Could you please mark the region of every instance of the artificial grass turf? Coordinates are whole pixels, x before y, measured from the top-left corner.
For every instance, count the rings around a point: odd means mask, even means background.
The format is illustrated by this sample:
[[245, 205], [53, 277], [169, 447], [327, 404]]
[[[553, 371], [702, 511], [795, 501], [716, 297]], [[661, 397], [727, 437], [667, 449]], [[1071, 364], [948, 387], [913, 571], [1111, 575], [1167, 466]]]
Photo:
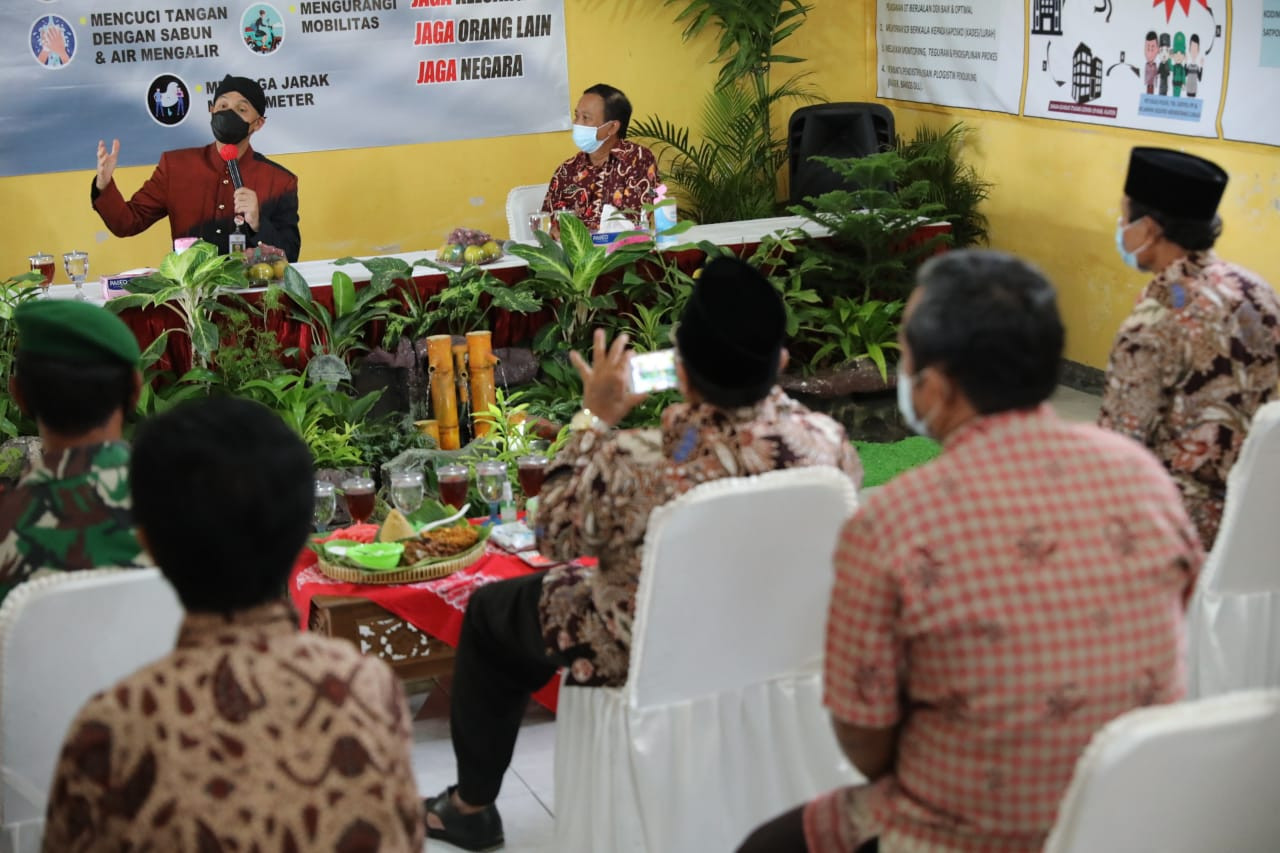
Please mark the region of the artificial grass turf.
[[914, 436], [895, 442], [884, 443], [861, 441], [854, 441], [855, 446], [864, 470], [863, 487], [879, 486], [901, 473], [935, 458], [941, 452], [941, 446], [931, 439], [920, 436]]

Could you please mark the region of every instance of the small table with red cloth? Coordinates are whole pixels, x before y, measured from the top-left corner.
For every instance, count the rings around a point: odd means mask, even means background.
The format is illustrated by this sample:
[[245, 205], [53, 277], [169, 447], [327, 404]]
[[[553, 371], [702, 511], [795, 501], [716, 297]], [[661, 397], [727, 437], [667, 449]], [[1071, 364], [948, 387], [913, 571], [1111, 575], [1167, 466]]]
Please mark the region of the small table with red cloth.
[[[356, 584], [335, 580], [319, 571], [317, 555], [308, 548], [299, 556], [289, 581], [289, 594], [298, 612], [302, 629], [311, 628], [352, 641], [363, 652], [383, 659], [404, 677], [419, 678], [452, 673], [452, 651], [460, 637], [464, 613], [472, 591], [485, 584], [526, 575], [536, 571], [514, 555], [490, 544], [479, 561], [471, 566], [438, 579], [408, 584]], [[326, 617], [320, 608], [333, 599], [359, 599], [385, 612], [368, 611], [365, 617], [341, 621]], [[339, 538], [370, 543], [377, 535], [378, 525], [360, 524], [336, 531], [318, 541]], [[559, 680], [558, 675], [532, 697], [553, 712], [556, 708]], [[424, 658], [434, 658], [430, 666], [421, 666]]]

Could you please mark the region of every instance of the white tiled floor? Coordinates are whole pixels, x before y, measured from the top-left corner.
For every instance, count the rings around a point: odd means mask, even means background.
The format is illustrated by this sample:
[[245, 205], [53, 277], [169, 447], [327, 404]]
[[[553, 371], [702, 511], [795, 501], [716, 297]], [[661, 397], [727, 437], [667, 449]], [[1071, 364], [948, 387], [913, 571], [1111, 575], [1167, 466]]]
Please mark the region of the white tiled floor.
[[[549, 853], [553, 828], [555, 719], [549, 712], [531, 703], [518, 739], [511, 767], [507, 773], [497, 803], [503, 819], [507, 853]], [[410, 698], [410, 708], [415, 713], [413, 763], [420, 793], [424, 796], [433, 796], [456, 781], [456, 766], [449, 737], [447, 684]], [[1099, 397], [1061, 386], [1050, 401], [1059, 415], [1070, 420], [1096, 422], [1100, 401]], [[454, 853], [460, 848], [433, 840], [427, 847], [433, 852]]]
[[[511, 767], [506, 774], [497, 804], [503, 820], [507, 853], [546, 853], [550, 848], [553, 826], [552, 817], [555, 728], [554, 716], [532, 702], [520, 732]], [[410, 698], [410, 709], [415, 712], [413, 763], [419, 791], [424, 797], [433, 796], [456, 781], [456, 766], [449, 735], [447, 685]], [[460, 849], [442, 842], [430, 841], [428, 850], [452, 853]]]

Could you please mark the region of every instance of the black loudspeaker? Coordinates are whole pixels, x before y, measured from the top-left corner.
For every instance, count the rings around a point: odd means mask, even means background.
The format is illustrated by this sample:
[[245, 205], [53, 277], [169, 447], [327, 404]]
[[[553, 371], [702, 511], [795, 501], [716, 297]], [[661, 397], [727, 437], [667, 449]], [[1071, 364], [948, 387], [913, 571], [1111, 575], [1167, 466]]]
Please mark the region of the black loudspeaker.
[[890, 150], [895, 146], [895, 130], [893, 114], [887, 107], [877, 103], [846, 102], [814, 105], [798, 109], [791, 116], [788, 129], [790, 200], [793, 204], [804, 203], [805, 197], [818, 195], [836, 189], [853, 189], [839, 176], [826, 166], [808, 159], [814, 156], [846, 158], [859, 157]]

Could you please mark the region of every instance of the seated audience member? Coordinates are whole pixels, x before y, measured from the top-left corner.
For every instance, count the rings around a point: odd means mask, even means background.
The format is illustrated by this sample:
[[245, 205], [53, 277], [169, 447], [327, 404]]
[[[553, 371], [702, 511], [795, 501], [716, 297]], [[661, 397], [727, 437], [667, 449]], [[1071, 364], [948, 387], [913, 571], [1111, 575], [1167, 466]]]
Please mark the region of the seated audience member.
[[824, 696], [842, 749], [870, 783], [831, 793], [761, 826], [740, 851], [852, 851], [877, 837], [880, 851], [1040, 851], [1079, 756], [1095, 731], [1111, 719], [1135, 707], [1177, 700], [1185, 689], [1183, 604], [1204, 556], [1173, 482], [1155, 458], [1134, 441], [1098, 427], [1061, 421], [1046, 403], [1057, 382], [1064, 334], [1050, 283], [1026, 263], [998, 253], [964, 251], [935, 258], [921, 269], [902, 324], [899, 399], [906, 422], [944, 444], [940, 458], [894, 479], [869, 496], [841, 533], [827, 629]]
[[660, 182], [655, 158], [649, 149], [625, 139], [632, 112], [631, 103], [620, 90], [605, 84], [598, 84], [584, 91], [574, 113], [573, 142], [580, 152], [556, 168], [541, 209], [548, 212], [567, 210], [577, 215], [591, 231], [600, 228], [603, 205], [608, 204], [632, 222], [638, 224], [642, 204], [652, 203], [654, 191]]
[[1228, 473], [1237, 460], [1255, 411], [1274, 397], [1280, 376], [1280, 299], [1270, 285], [1253, 273], [1217, 257], [1212, 249], [1223, 227], [1216, 210], [1229, 178], [1224, 170], [1208, 160], [1168, 149], [1133, 148], [1115, 238], [1125, 264], [1154, 275], [1118, 333], [1109, 360], [1099, 424], [1130, 436], [1151, 449], [1173, 476], [1206, 550], [1212, 548], [1223, 515]]
[[545, 684], [561, 666], [568, 668], [571, 684], [620, 685], [626, 681], [634, 600], [647, 521], [651, 510], [703, 482], [798, 466], [837, 465], [858, 485], [862, 469], [842, 427], [826, 416], [813, 413], [786, 396], [774, 383], [786, 362], [783, 301], [761, 273], [736, 258], [710, 261], [697, 283], [676, 332], [678, 385], [685, 399], [662, 413], [661, 447], [635, 433], [613, 429], [644, 396], [628, 393], [626, 336], [607, 347], [603, 332], [597, 330], [591, 367], [576, 352], [572, 358], [584, 381], [583, 408], [571, 421], [572, 436], [549, 468], [536, 521], [542, 553], [563, 562], [584, 554], [599, 557], [599, 567], [565, 566], [541, 574], [481, 586], [470, 599], [458, 648], [451, 700], [451, 729], [459, 783], [426, 802], [429, 835], [470, 850], [488, 849], [504, 841], [501, 819], [494, 805], [531, 691]]
[[119, 318], [97, 305], [69, 300], [36, 300], [24, 303], [13, 313], [19, 341], [8, 391], [22, 411], [36, 420], [42, 446], [41, 461], [22, 477], [15, 489], [0, 496], [0, 597], [41, 569], [70, 570], [146, 565], [133, 528], [127, 477], [129, 447], [121, 440], [125, 413], [134, 410], [141, 385], [138, 344], [132, 332]]
[[411, 765], [411, 726], [401, 686], [389, 667], [348, 643], [299, 632], [294, 612], [283, 596], [289, 572], [311, 528], [313, 493], [312, 461], [306, 446], [276, 415], [257, 403], [232, 397], [188, 403], [142, 424], [135, 441], [131, 472], [134, 504], [140, 537], [188, 611], [171, 654], [91, 698], [68, 729], [49, 797], [44, 848], [48, 852], [121, 850], [249, 850], [418, 851], [423, 843], [422, 813]]

